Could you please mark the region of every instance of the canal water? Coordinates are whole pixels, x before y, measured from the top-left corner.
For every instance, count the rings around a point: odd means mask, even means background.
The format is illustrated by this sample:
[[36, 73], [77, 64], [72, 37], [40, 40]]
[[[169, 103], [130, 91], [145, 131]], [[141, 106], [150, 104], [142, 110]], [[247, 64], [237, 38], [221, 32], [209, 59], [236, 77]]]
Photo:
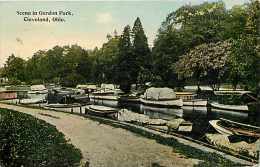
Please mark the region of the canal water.
[[[126, 108], [131, 111], [147, 115], [151, 118], [158, 118], [166, 120], [169, 120], [177, 118], [182, 118], [193, 123], [193, 127], [192, 134], [196, 137], [203, 137], [206, 133], [216, 131], [210, 126], [209, 121], [212, 120], [222, 118], [230, 119], [231, 120], [242, 123], [254, 125], [256, 126], [260, 126], [260, 114], [256, 115], [257, 114], [251, 114], [234, 111], [227, 111], [204, 107], [196, 107], [184, 106], [180, 109], [168, 108], [162, 108], [146, 106], [141, 104], [130, 103], [118, 104], [118, 102], [114, 100], [98, 100], [93, 103], [106, 106], [119, 108], [121, 109]], [[45, 98], [46, 95], [33, 94], [30, 98]], [[75, 107], [75, 111], [77, 110]]]
[[183, 107], [179, 109], [171, 108], [162, 108], [147, 106], [140, 104], [126, 103], [115, 106], [113, 101], [110, 104], [109, 100], [106, 100], [105, 104], [104, 101], [96, 102], [96, 104], [106, 105], [106, 106], [122, 108], [126, 108], [131, 111], [144, 114], [149, 116], [151, 118], [158, 118], [166, 120], [169, 120], [177, 118], [182, 118], [193, 123], [192, 137], [193, 136], [198, 137], [202, 137], [206, 134], [204, 133], [214, 132], [215, 130], [210, 126], [209, 121], [212, 120], [221, 118], [225, 118], [234, 121], [242, 123], [260, 126], [260, 115], [251, 115], [251, 114], [234, 111], [229, 111], [210, 108], [205, 107], [201, 107], [183, 106]]

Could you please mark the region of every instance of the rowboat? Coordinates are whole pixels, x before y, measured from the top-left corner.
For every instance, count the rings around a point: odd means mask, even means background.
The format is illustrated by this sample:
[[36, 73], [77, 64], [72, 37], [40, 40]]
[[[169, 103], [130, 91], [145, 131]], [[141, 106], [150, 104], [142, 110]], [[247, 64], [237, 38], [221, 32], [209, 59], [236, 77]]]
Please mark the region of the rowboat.
[[36, 104], [45, 102], [45, 99], [39, 98], [36, 98], [32, 99], [22, 99], [20, 100], [20, 104]]
[[33, 85], [29, 88], [32, 90], [28, 91], [28, 94], [47, 94], [48, 92], [48, 91], [44, 85]]
[[90, 99], [90, 103], [91, 102], [95, 104], [109, 106], [113, 107], [117, 107], [118, 105], [118, 101], [119, 97], [117, 93], [119, 92], [118, 90], [113, 88], [111, 84], [106, 84], [108, 85], [112, 88], [105, 87], [100, 89], [100, 90], [93, 92], [89, 95]]
[[133, 103], [137, 104], [140, 103], [140, 98], [137, 96], [133, 95], [129, 95], [127, 96], [120, 96], [119, 98], [119, 102], [122, 103]]
[[55, 103], [51, 104], [46, 104], [45, 107], [52, 108], [67, 108], [80, 107], [81, 105], [77, 103], [71, 104], [66, 104]]
[[190, 100], [183, 100], [183, 106], [207, 106], [208, 101], [204, 99], [194, 99]]
[[247, 105], [230, 105], [220, 104], [216, 102], [214, 102], [210, 103], [210, 104], [212, 108], [216, 108], [224, 110], [240, 111], [247, 112], [249, 110]]
[[219, 133], [227, 135], [235, 135], [242, 136], [253, 137], [260, 138], [260, 127], [250, 125], [237, 122], [226, 119], [220, 118], [220, 120], [213, 120], [208, 122], [219, 132]]
[[208, 101], [206, 100], [208, 99], [198, 99], [196, 98], [197, 96], [198, 95], [193, 92], [176, 92], [176, 97], [182, 99], [183, 101], [183, 106], [207, 106]]
[[91, 115], [106, 117], [110, 117], [115, 118], [117, 113], [118, 113], [118, 110], [114, 108], [108, 107], [97, 105], [90, 105], [85, 108], [85, 113]]
[[208, 122], [210, 123], [210, 125], [219, 133], [225, 135], [233, 135], [233, 132], [217, 124], [221, 121], [219, 120], [212, 120]]

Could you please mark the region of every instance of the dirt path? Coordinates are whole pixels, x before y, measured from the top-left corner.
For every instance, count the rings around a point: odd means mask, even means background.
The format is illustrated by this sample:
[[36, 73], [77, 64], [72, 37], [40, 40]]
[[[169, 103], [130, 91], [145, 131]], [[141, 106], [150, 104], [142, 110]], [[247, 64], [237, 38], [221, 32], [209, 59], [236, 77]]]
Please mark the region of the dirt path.
[[153, 140], [138, 136], [135, 134], [120, 128], [116, 128], [96, 122], [80, 116], [46, 110], [26, 108], [24, 107], [9, 105], [0, 103], [0, 108], [6, 108], [29, 114], [34, 116], [56, 126], [58, 130], [64, 133], [66, 137], [70, 139], [73, 144], [82, 151], [83, 157], [83, 162], [89, 161], [91, 167], [152, 167], [152, 164], [156, 164], [167, 167], [188, 167], [192, 166], [198, 162], [197, 160], [188, 159], [174, 152], [173, 148], [159, 144]]

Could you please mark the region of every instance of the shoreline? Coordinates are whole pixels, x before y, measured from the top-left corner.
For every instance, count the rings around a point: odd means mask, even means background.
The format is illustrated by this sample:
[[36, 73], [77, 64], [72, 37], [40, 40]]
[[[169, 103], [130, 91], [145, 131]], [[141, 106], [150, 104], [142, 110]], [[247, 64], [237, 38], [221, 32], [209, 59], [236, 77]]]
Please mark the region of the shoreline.
[[[113, 120], [109, 120], [101, 118], [97, 119], [96, 118], [80, 117], [79, 114], [72, 114], [64, 112], [54, 112], [52, 110], [29, 108], [21, 106], [9, 105], [0, 103], [0, 107], [12, 109], [17, 110], [21, 110], [26, 113], [36, 116], [36, 117], [44, 120], [47, 119], [46, 116], [41, 115], [38, 113], [44, 113], [55, 116], [66, 115], [69, 117], [77, 117], [77, 119], [84, 120], [89, 123], [92, 123], [104, 126], [110, 130], [115, 128], [120, 131], [124, 131], [123, 133], [127, 132], [129, 134], [136, 136], [135, 134], [138, 134], [138, 139], [140, 135], [140, 137], [145, 140], [149, 140], [151, 143], [155, 140], [157, 144], [173, 149], [178, 148], [176, 151], [183, 155], [187, 156], [195, 166], [200, 160], [194, 160], [194, 157], [201, 158], [201, 157], [195, 155], [191, 152], [200, 152], [200, 154], [204, 154], [201, 152], [205, 152], [205, 155], [209, 153], [211, 154], [215, 154], [231, 161], [242, 164], [250, 165], [254, 164], [253, 163], [246, 161], [213, 149], [201, 145], [178, 137], [166, 134], [160, 133], [156, 131], [142, 127], [139, 127], [135, 125], [131, 125], [124, 124], [120, 124]], [[93, 135], [95, 136], [98, 131], [99, 131], [100, 127], [94, 127], [98, 129], [92, 129], [96, 132]], [[102, 141], [102, 145], [105, 144], [104, 148], [108, 146], [104, 143]], [[62, 123], [64, 127], [66, 121]], [[66, 132], [61, 131], [67, 136]], [[121, 134], [118, 134], [121, 139]], [[188, 150], [181, 148], [180, 147], [186, 148]], [[53, 119], [52, 117], [48, 119]], [[56, 128], [60, 130], [59, 127]], [[70, 128], [75, 128], [74, 126]], [[51, 123], [53, 122], [48, 122]], [[80, 135], [82, 134], [77, 134]], [[115, 139], [118, 140], [120, 139]], [[81, 141], [76, 141], [79, 142]]]

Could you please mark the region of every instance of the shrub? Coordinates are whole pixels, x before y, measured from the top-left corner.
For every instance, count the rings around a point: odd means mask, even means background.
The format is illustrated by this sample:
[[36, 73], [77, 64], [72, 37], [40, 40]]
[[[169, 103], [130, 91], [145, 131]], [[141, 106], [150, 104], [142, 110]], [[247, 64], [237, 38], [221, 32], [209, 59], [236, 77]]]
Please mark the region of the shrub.
[[34, 167], [38, 166], [45, 167], [70, 167], [79, 166], [80, 161], [82, 157], [80, 150], [76, 148], [66, 140], [63, 134], [57, 130], [55, 126], [49, 124], [30, 115], [29, 115], [15, 111], [4, 109], [0, 109], [0, 164], [9, 167], [21, 167], [19, 166]]

